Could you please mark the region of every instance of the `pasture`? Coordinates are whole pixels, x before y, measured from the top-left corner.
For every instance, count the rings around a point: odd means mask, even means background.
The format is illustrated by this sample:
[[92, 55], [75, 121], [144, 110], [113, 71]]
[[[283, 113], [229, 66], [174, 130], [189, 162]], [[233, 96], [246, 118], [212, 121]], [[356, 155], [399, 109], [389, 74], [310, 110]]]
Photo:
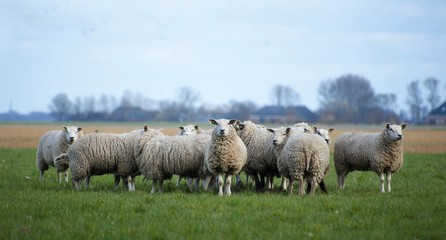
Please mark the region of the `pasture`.
[[[275, 191], [258, 193], [252, 190], [251, 184], [235, 190], [232, 197], [218, 197], [215, 192], [188, 193], [184, 181], [179, 190], [175, 185], [176, 178], [166, 182], [164, 194], [149, 194], [151, 183], [137, 177], [136, 192], [127, 192], [122, 189], [113, 190], [113, 175], [93, 176], [90, 190], [78, 192], [72, 189], [71, 183], [56, 183], [56, 170], [52, 168], [45, 172], [45, 181], [40, 183], [35, 163], [35, 157], [38, 140], [41, 134], [48, 130], [61, 128], [62, 124], [0, 124], [0, 225], [0, 233], [3, 239], [120, 239], [124, 238], [143, 239], [283, 239], [287, 238], [346, 239], [444, 239], [446, 231], [443, 227], [446, 217], [446, 178], [444, 171], [446, 164], [446, 128], [408, 127], [404, 132], [405, 161], [401, 170], [392, 177], [392, 193], [380, 194], [378, 176], [370, 172], [353, 172], [347, 178], [345, 191], [338, 191], [335, 171], [331, 160], [331, 170], [326, 180], [329, 194], [322, 194], [319, 189], [314, 196], [287, 195], [279, 190], [280, 180], [275, 180]], [[105, 132], [125, 132], [141, 127], [143, 123], [104, 124], [100, 123], [81, 123], [85, 133], [96, 131]], [[369, 131], [380, 131], [384, 126], [335, 126], [336, 130], [333, 134], [332, 139], [344, 131], [358, 131], [363, 128]], [[176, 134], [178, 124], [157, 123], [149, 127], [162, 128], [166, 134]], [[201, 123], [202, 128], [211, 128], [210, 124]]]

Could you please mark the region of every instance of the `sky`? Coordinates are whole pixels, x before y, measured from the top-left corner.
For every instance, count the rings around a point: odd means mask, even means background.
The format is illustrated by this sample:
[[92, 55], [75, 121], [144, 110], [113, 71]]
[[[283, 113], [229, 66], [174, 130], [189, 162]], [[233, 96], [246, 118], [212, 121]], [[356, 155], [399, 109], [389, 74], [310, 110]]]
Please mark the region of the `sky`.
[[225, 1], [175, 0], [171, 1], [105, 0], [24, 0], [14, 1], [0, 0], [0, 75], [2, 86], [0, 90], [0, 113], [12, 110], [22, 113], [37, 111], [49, 112], [50, 100], [59, 93], [65, 93], [71, 100], [104, 94], [121, 98], [126, 90], [156, 101], [176, 100], [179, 87], [187, 87], [199, 93], [199, 103], [211, 106], [225, 104], [231, 101], [252, 101], [260, 106], [272, 104], [271, 93], [273, 87], [278, 84], [291, 87], [301, 96], [298, 105], [304, 105], [315, 112], [319, 107], [318, 87], [322, 81], [333, 80], [345, 74], [355, 74], [367, 79], [376, 93], [393, 93], [398, 96], [397, 110], [406, 110], [407, 86], [411, 81], [434, 77], [441, 81], [439, 90], [441, 101], [446, 100], [446, 1], [394, 1], [382, 0], [296, 1], [233, 0]]

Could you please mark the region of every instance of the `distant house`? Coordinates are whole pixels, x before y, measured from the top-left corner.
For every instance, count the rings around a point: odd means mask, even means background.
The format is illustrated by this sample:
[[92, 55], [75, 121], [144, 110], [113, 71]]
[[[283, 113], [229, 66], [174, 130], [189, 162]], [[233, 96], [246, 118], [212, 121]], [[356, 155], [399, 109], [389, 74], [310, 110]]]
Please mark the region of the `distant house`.
[[252, 121], [259, 123], [270, 123], [283, 124], [287, 123], [308, 122], [317, 122], [319, 119], [318, 115], [317, 115], [304, 106], [291, 106], [287, 107], [277, 106], [265, 106], [254, 112], [251, 116]]
[[438, 107], [438, 108], [432, 110], [426, 117], [426, 122], [429, 124], [442, 125], [446, 125], [446, 100], [445, 102]]

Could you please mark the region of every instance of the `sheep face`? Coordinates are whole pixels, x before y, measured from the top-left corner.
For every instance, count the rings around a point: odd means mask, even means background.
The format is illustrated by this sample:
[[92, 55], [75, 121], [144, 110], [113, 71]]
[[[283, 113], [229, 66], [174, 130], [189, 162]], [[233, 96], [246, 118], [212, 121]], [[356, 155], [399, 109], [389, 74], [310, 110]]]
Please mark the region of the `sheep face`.
[[187, 125], [185, 126], [180, 126], [180, 131], [179, 135], [186, 136], [192, 135], [196, 135], [197, 133], [197, 131], [199, 127], [196, 125]]
[[231, 130], [235, 130], [235, 128], [236, 120], [232, 119], [233, 120], [221, 119], [216, 120], [214, 119], [209, 119], [209, 122], [214, 125], [216, 125], [213, 130], [215, 135], [218, 136], [222, 137], [227, 136], [230, 132]]
[[82, 128], [75, 126], [65, 126], [63, 128], [65, 132], [66, 141], [71, 144], [76, 141], [78, 140], [79, 136], [79, 132], [83, 131], [82, 130]]
[[291, 128], [289, 127], [281, 127], [279, 128], [273, 129], [269, 129], [267, 130], [273, 133], [272, 144], [276, 146], [283, 145], [291, 134]]
[[325, 129], [319, 129], [316, 127], [314, 127], [314, 132], [322, 137], [327, 143], [329, 145], [331, 144], [331, 140], [329, 134], [330, 133], [336, 129], [332, 128], [331, 128], [327, 130]]
[[386, 133], [390, 140], [394, 141], [398, 141], [403, 139], [402, 129], [403, 129], [407, 127], [407, 125], [408, 124], [404, 123], [400, 125], [390, 125], [388, 122], [386, 125], [386, 130], [385, 128]]

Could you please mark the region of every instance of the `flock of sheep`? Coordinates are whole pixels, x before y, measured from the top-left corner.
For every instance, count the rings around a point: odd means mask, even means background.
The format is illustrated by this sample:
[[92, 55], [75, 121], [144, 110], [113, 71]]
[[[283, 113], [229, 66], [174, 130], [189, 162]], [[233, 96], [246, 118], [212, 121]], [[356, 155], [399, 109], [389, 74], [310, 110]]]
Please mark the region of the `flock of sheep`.
[[[67, 183], [69, 168], [74, 189], [82, 190], [82, 183], [85, 179], [85, 188], [89, 187], [90, 177], [95, 175], [114, 174], [116, 189], [122, 179], [127, 190], [135, 191], [135, 177], [142, 174], [145, 179], [152, 180], [151, 193], [163, 192], [163, 180], [171, 179], [173, 175], [178, 175], [178, 187], [182, 178], [186, 178], [190, 189], [198, 192], [202, 180], [204, 189], [215, 186], [218, 190], [218, 195], [231, 195], [232, 176], [236, 176], [237, 185], [241, 182], [240, 172], [244, 171], [247, 177], [252, 178], [257, 191], [273, 189], [274, 178], [281, 177], [283, 190], [292, 193], [294, 181], [298, 181], [298, 195], [307, 193], [314, 194], [317, 184], [323, 192], [327, 192], [324, 180], [329, 171], [330, 154], [329, 149], [331, 142], [329, 135], [334, 129], [322, 129], [311, 127], [305, 122], [286, 127], [270, 128], [247, 121], [220, 119], [208, 119], [215, 128], [208, 130], [204, 130], [195, 125], [181, 126], [179, 134], [172, 136], [164, 135], [160, 129], [152, 129], [146, 126], [131, 132], [121, 134], [111, 133], [97, 133], [83, 134], [82, 128], [75, 126], [67, 126], [60, 130], [48, 131], [40, 139], [36, 155], [37, 168], [40, 174], [40, 181], [44, 181], [44, 172], [51, 166], [56, 167], [59, 183], [63, 174]], [[345, 179], [349, 172], [356, 170], [365, 171], [373, 171], [380, 176], [381, 192], [385, 192], [385, 180], [387, 180], [387, 191], [391, 192], [391, 175], [400, 169], [403, 163], [403, 138], [402, 131], [408, 124], [394, 125], [387, 124], [380, 133], [344, 133], [337, 138], [334, 145], [334, 164], [337, 174], [339, 190], [345, 188]]]

